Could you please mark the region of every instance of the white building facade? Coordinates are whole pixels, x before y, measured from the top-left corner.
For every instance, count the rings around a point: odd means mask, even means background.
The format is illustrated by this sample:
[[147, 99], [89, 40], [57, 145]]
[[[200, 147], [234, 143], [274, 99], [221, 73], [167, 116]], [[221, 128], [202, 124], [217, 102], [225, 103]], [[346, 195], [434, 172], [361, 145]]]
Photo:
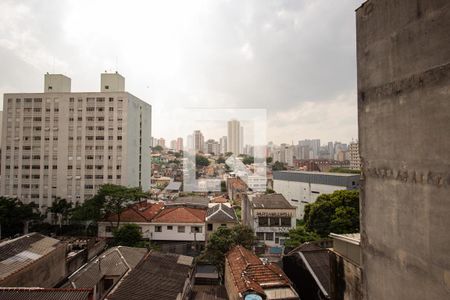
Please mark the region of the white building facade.
[[4, 94], [4, 113], [2, 137], [2, 158], [0, 190], [1, 195], [19, 198], [26, 203], [34, 202], [41, 207], [50, 207], [54, 197], [61, 197], [73, 202], [81, 202], [95, 195], [101, 184], [110, 183], [134, 187], [141, 186], [144, 191], [150, 188], [151, 165], [150, 160], [151, 116], [151, 105], [124, 91], [124, 79], [119, 73], [101, 75], [101, 92], [70, 92], [71, 79], [61, 74], [45, 74], [44, 93], [24, 93]]
[[359, 187], [360, 174], [330, 173], [312, 172], [292, 171], [278, 171], [273, 173], [273, 188], [275, 192], [280, 193], [288, 200], [290, 204], [296, 207], [296, 215], [297, 219], [303, 219], [305, 205], [316, 201], [321, 194], [329, 194], [339, 190], [351, 190], [360, 188]]

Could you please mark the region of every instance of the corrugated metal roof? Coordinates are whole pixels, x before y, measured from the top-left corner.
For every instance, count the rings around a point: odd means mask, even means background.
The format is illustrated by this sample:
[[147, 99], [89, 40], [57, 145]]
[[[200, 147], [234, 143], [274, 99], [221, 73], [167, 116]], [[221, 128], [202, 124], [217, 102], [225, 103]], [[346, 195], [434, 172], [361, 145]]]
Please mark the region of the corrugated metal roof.
[[[274, 171], [273, 174], [273, 179], [276, 180], [290, 181], [310, 183], [337, 186], [344, 186], [348, 188], [359, 186], [360, 176], [359, 174], [335, 173], [309, 172], [299, 171]], [[354, 181], [355, 185], [352, 184]]]
[[234, 209], [226, 205], [222, 205], [222, 203], [218, 204], [208, 208], [207, 212], [206, 221], [209, 222], [216, 222], [220, 223], [221, 222], [225, 223], [234, 222], [238, 222], [236, 214]]
[[[164, 299], [164, 300], [177, 299], [177, 297], [183, 290], [185, 282], [188, 278], [192, 265], [193, 258], [167, 253], [151, 252], [142, 263], [127, 275], [107, 299], [112, 300], [130, 300], [153, 299], [157, 300]], [[189, 259], [191, 264], [186, 264]]]
[[62, 299], [67, 300], [85, 300], [89, 299], [89, 295], [92, 293], [92, 289], [67, 289], [45, 288], [0, 288], [0, 299], [5, 300], [58, 300]]
[[49, 253], [55, 250], [60, 242], [59, 240], [36, 233], [31, 233], [12, 240], [5, 241], [0, 244], [0, 280], [1, 280], [16, 272]]
[[248, 197], [250, 201], [253, 208], [258, 209], [295, 209], [285, 198], [282, 194], [250, 194], [252, 195], [248, 195]]
[[69, 277], [70, 285], [76, 288], [87, 288], [94, 287], [101, 279], [104, 275], [117, 276], [121, 276], [129, 270], [134, 268], [137, 265], [147, 252], [146, 248], [136, 248], [119, 246], [107, 250], [84, 268], [80, 270], [76, 273]]

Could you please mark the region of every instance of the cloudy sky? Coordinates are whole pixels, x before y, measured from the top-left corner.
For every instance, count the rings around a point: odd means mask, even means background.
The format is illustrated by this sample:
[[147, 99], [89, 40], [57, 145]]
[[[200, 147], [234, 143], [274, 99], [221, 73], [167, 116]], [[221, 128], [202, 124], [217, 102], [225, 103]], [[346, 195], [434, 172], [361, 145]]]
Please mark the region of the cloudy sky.
[[[355, 36], [354, 11], [363, 0], [309, 0], [275, 1], [263, 0], [245, 1], [241, 0], [169, 1], [99, 1], [1, 0], [0, 5], [0, 93], [15, 92], [34, 92], [43, 90], [43, 73], [48, 72], [62, 73], [72, 78], [72, 91], [99, 91], [100, 72], [117, 70], [126, 77], [126, 90], [153, 105], [153, 135], [170, 140], [182, 134], [180, 129], [190, 122], [186, 109], [250, 108], [267, 110], [267, 139], [277, 143], [297, 141], [306, 138], [320, 138], [323, 144], [331, 139], [346, 142], [357, 137]], [[225, 135], [225, 124], [218, 123], [216, 127], [205, 121], [203, 130], [207, 138]]]

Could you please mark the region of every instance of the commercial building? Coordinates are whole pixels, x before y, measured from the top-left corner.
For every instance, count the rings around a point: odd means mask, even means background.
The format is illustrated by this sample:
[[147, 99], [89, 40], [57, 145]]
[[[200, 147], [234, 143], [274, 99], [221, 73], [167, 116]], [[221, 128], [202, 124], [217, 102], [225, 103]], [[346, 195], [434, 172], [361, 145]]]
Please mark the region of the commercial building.
[[219, 141], [220, 147], [220, 154], [225, 154], [227, 151], [227, 136], [222, 136], [224, 137], [221, 137]]
[[310, 172], [296, 171], [277, 171], [273, 173], [273, 187], [276, 192], [281, 194], [297, 209], [296, 213], [297, 219], [302, 219], [304, 215], [304, 209], [305, 205], [316, 201], [321, 194], [329, 194], [339, 190], [351, 190], [360, 188], [359, 187], [360, 174], [332, 173]]
[[73, 202], [81, 202], [95, 195], [101, 184], [111, 183], [129, 186], [139, 186], [146, 190], [150, 189], [150, 166], [151, 105], [124, 91], [125, 79], [119, 74], [101, 74], [101, 92], [70, 92], [71, 79], [61, 74], [45, 74], [44, 93], [23, 93], [5, 94], [3, 106], [5, 114], [3, 121], [1, 168], [0, 194], [9, 197], [17, 197], [26, 202], [34, 202], [42, 208], [51, 206], [53, 198], [60, 197]]
[[225, 286], [230, 300], [259, 299], [273, 299], [296, 300], [300, 299], [293, 287], [289, 279], [277, 265], [273, 263], [263, 262], [253, 253], [247, 249], [241, 246], [235, 246], [226, 254], [225, 263]]
[[176, 146], [175, 150], [178, 152], [182, 151], [184, 150], [183, 145], [183, 139], [182, 137], [178, 137], [176, 140]]
[[363, 166], [362, 175], [364, 179], [361, 191], [361, 241], [364, 297], [369, 300], [388, 299], [450, 299], [450, 203], [449, 199], [450, 191], [450, 106], [449, 97], [450, 75], [450, 2], [443, 0], [411, 1], [369, 0], [356, 10], [357, 40], [359, 148]]
[[66, 244], [59, 240], [36, 233], [31, 233], [11, 240], [7, 240], [0, 243], [0, 286], [5, 287], [35, 287], [52, 288], [62, 281], [66, 275]]
[[294, 206], [290, 205], [288, 201], [280, 194], [249, 194], [244, 197], [242, 205], [242, 220], [243, 224], [251, 227], [254, 231], [257, 239], [265, 244], [270, 249], [271, 247], [278, 248], [283, 245], [286, 238], [285, 235], [288, 231], [296, 226], [296, 211]]

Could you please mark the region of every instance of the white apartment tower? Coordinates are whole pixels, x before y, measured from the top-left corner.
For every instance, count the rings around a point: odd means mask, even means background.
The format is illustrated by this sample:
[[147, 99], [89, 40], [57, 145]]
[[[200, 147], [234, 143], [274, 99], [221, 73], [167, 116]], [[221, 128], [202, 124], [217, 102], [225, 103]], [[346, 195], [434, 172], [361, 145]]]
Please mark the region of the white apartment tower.
[[356, 170], [360, 170], [361, 168], [361, 162], [359, 152], [359, 146], [358, 142], [351, 142], [349, 145], [350, 165], [350, 169]]
[[228, 152], [232, 152], [236, 156], [243, 153], [243, 127], [240, 126], [240, 122], [237, 120], [231, 120], [229, 121], [228, 122], [228, 127], [227, 146], [227, 150]]
[[1, 173], [0, 192], [2, 196], [17, 197], [27, 203], [34, 202], [41, 207], [50, 207], [54, 197], [61, 197], [73, 202], [81, 202], [95, 195], [101, 184], [110, 183], [135, 187], [140, 185], [144, 191], [150, 189], [150, 175], [151, 105], [125, 91], [125, 79], [119, 73], [101, 74], [101, 92], [71, 92], [71, 79], [61, 74], [45, 74], [44, 93], [13, 93], [4, 95], [4, 112], [2, 136]]

